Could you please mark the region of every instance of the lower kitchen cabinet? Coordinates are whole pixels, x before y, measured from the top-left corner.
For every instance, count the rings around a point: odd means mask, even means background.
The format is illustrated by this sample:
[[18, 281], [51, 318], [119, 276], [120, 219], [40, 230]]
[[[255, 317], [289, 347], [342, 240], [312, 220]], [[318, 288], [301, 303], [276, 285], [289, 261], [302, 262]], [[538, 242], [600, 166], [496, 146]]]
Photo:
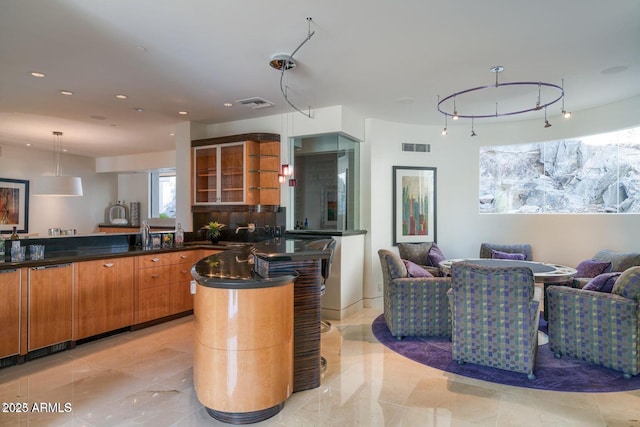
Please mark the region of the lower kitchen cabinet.
[[134, 315], [134, 324], [139, 324], [175, 314], [185, 312], [193, 309], [193, 298], [190, 292], [191, 272], [192, 265], [203, 257], [203, 252], [199, 249], [161, 254], [142, 255], [137, 257], [136, 300]]
[[100, 260], [79, 262], [75, 263], [75, 282], [74, 289], [75, 317], [74, 340], [80, 339], [130, 326], [133, 322], [134, 302], [134, 257], [123, 257]]
[[21, 304], [21, 274], [20, 269], [0, 270], [0, 301], [3, 301], [0, 305], [0, 344], [0, 358], [6, 357], [19, 354], [20, 350], [20, 338], [21, 332], [20, 328]]
[[28, 268], [28, 351], [34, 350], [48, 346], [72, 340], [73, 312], [72, 306], [73, 284], [73, 269], [72, 264], [61, 264], [56, 265]]

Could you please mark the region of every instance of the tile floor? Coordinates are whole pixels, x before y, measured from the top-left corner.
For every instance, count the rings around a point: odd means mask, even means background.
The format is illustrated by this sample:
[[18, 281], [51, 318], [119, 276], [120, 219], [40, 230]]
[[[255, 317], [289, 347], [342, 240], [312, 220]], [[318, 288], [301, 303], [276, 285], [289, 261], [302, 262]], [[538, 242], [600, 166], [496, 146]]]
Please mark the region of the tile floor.
[[[377, 342], [370, 330], [371, 321], [381, 312], [377, 309], [365, 309], [341, 321], [334, 321], [331, 330], [322, 336], [322, 352], [329, 364], [319, 388], [293, 394], [287, 401], [283, 410], [271, 419], [254, 425], [287, 426], [529, 426], [640, 426], [640, 391], [597, 394], [549, 392], [497, 385], [454, 375], [420, 365], [390, 351]], [[30, 411], [26, 413], [0, 412], [0, 426], [206, 426], [227, 425], [210, 418], [196, 397], [192, 380], [192, 316], [138, 331], [121, 334], [78, 346], [74, 349], [0, 370], [0, 399], [2, 410], [13, 409], [9, 403], [26, 402]], [[33, 412], [33, 405], [44, 403], [57, 412]]]

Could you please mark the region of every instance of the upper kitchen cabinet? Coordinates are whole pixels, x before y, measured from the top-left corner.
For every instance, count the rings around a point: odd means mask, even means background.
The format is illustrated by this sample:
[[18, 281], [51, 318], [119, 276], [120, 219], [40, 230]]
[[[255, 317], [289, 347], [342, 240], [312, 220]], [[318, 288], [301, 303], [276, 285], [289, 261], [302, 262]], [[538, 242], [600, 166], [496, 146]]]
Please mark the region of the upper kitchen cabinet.
[[193, 205], [280, 205], [280, 190], [278, 180], [278, 175], [280, 168], [280, 143], [278, 135], [268, 134], [244, 134], [235, 136], [192, 141], [193, 153], [192, 167], [193, 171]]

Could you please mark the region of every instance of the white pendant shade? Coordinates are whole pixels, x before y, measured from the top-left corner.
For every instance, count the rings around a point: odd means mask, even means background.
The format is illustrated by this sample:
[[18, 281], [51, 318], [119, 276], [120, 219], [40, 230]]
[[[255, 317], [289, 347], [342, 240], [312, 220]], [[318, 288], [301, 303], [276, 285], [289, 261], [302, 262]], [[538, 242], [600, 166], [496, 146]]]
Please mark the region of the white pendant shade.
[[42, 176], [37, 178], [34, 182], [34, 195], [53, 196], [83, 196], [83, 192], [81, 178], [79, 177], [65, 176], [59, 175], [57, 176]]
[[37, 178], [34, 182], [33, 195], [64, 196], [83, 196], [83, 191], [80, 177], [65, 176], [61, 174], [60, 158], [62, 150], [61, 139], [63, 132], [57, 131], [52, 131], [54, 145], [53, 149], [54, 159], [54, 176], [44, 176]]

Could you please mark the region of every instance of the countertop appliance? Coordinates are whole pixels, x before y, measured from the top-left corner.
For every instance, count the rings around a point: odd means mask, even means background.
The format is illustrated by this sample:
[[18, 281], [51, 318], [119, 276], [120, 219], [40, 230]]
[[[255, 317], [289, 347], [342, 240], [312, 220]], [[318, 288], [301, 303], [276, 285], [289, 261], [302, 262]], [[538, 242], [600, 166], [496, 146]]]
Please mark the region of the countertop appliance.
[[128, 225], [127, 212], [126, 207], [118, 201], [118, 203], [114, 205], [109, 208], [109, 220], [110, 224], [117, 225]]

